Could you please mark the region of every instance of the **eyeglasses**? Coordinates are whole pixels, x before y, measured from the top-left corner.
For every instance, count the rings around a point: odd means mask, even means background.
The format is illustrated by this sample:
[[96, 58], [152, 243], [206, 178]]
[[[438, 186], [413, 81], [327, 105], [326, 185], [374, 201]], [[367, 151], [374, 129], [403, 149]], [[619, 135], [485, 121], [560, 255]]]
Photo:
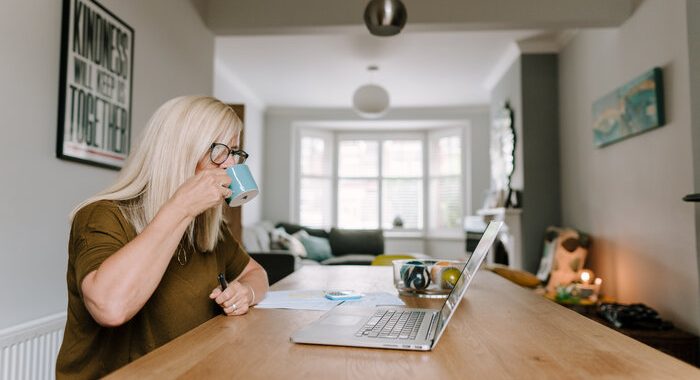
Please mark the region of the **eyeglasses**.
[[219, 143], [213, 143], [210, 148], [210, 159], [214, 164], [218, 165], [222, 164], [227, 160], [229, 155], [233, 156], [235, 164], [243, 164], [249, 156], [249, 154], [242, 150], [234, 150], [230, 148], [225, 144]]

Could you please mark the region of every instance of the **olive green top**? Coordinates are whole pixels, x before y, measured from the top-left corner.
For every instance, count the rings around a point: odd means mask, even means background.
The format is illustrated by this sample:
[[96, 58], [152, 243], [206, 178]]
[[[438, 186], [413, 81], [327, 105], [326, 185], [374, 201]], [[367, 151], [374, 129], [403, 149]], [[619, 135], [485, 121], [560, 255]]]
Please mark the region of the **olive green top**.
[[80, 284], [87, 274], [97, 269], [105, 259], [135, 238], [136, 232], [113, 201], [98, 201], [83, 208], [75, 215], [70, 235], [67, 277], [68, 297], [67, 320], [62, 344], [57, 358], [56, 371], [57, 378], [90, 379], [103, 376], [140, 357], [212, 318], [222, 313], [221, 308], [208, 296], [218, 284], [217, 274], [224, 272], [228, 281], [235, 279], [243, 270], [250, 259], [239, 243], [227, 231], [213, 252], [195, 252], [190, 248], [187, 252], [187, 262], [181, 266], [175, 254], [171, 260], [157, 288], [141, 310], [123, 325], [113, 328], [103, 327], [96, 322], [86, 308]]

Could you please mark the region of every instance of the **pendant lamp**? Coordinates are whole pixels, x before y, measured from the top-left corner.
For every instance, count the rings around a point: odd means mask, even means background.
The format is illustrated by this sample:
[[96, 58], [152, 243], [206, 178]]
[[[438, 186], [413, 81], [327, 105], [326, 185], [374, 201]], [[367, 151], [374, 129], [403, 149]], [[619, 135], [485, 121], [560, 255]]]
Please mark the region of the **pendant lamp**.
[[400, 0], [371, 0], [366, 7], [364, 14], [364, 21], [370, 33], [376, 36], [392, 36], [400, 33], [407, 20], [407, 13], [406, 8]]
[[[356, 113], [365, 118], [377, 118], [385, 114], [389, 107], [390, 102], [388, 92], [382, 87], [373, 83], [370, 79], [370, 83], [362, 85], [354, 92], [353, 99], [353, 107]], [[370, 73], [370, 77], [374, 72], [378, 71], [378, 66], [372, 65], [367, 68]]]

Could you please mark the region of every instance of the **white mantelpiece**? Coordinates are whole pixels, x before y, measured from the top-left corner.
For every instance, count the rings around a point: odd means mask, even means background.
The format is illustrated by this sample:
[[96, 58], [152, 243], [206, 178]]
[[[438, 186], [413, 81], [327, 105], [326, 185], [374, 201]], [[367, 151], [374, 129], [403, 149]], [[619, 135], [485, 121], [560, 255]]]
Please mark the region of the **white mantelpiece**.
[[[477, 211], [478, 215], [483, 217], [486, 223], [495, 220], [503, 221], [504, 225], [499, 233], [498, 239], [502, 242], [508, 256], [509, 267], [516, 269], [523, 270], [523, 256], [522, 229], [521, 225], [522, 209], [506, 208], [492, 208], [490, 209], [482, 209]], [[488, 255], [487, 259], [489, 263], [494, 263], [493, 247], [492, 252]]]

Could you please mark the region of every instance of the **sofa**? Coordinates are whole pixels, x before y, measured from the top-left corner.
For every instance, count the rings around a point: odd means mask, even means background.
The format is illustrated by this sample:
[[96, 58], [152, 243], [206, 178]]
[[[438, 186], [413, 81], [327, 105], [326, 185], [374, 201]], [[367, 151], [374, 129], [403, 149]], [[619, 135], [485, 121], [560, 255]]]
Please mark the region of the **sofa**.
[[268, 221], [262, 221], [250, 226], [243, 226], [242, 242], [247, 252], [267, 270], [270, 285], [305, 265], [370, 265], [375, 257], [384, 253], [384, 238], [382, 230], [361, 230], [334, 228], [328, 230], [308, 227], [295, 224], [282, 222], [275, 224]]

